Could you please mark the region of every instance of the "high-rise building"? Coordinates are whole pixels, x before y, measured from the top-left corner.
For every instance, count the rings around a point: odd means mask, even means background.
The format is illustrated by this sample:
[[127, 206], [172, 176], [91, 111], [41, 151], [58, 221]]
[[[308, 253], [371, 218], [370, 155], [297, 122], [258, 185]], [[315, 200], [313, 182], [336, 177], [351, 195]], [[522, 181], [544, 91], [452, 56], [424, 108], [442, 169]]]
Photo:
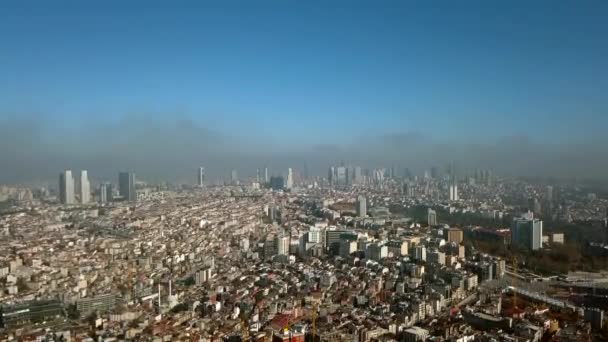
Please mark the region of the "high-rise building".
[[356, 208], [357, 216], [364, 218], [366, 217], [367, 208], [366, 203], [366, 197], [362, 195], [359, 195], [357, 199]]
[[256, 182], [259, 183], [260, 183], [261, 179], [260, 170], [258, 167], [256, 170]]
[[452, 228], [447, 230], [447, 237], [448, 243], [454, 243], [459, 244], [463, 242], [463, 237], [464, 237], [462, 229]]
[[198, 171], [197, 184], [199, 187], [203, 187], [204, 186], [205, 178], [205, 168], [203, 167], [199, 167]]
[[453, 184], [449, 186], [449, 200], [452, 201], [459, 201], [458, 188], [457, 184]]
[[264, 167], [264, 183], [268, 183], [270, 181], [268, 169], [267, 167]]
[[282, 190], [284, 190], [285, 186], [283, 177], [281, 176], [272, 176], [270, 180], [270, 185], [272, 189], [273, 190], [277, 191]]
[[135, 187], [135, 173], [131, 172], [119, 172], [119, 193], [123, 200], [132, 202], [137, 200], [137, 195]]
[[88, 174], [87, 170], [81, 170], [80, 179], [80, 200], [82, 204], [84, 204], [89, 203], [90, 199], [90, 183], [88, 178]]
[[428, 224], [429, 226], [433, 226], [437, 225], [437, 216], [436, 211], [429, 208], [428, 207], [427, 218]]
[[99, 202], [102, 203], [106, 203], [108, 202], [107, 191], [107, 183], [101, 183], [99, 186]]
[[549, 203], [553, 202], [553, 187], [549, 185], [549, 186], [546, 187], [546, 201]]
[[286, 183], [285, 185], [286, 189], [291, 189], [293, 186], [293, 173], [292, 168], [288, 168], [288, 171]]
[[276, 242], [277, 248], [277, 254], [280, 255], [289, 255], [290, 249], [290, 237], [285, 235], [282, 235], [277, 237], [277, 244]]
[[415, 196], [415, 188], [413, 183], [409, 181], [408, 180], [405, 184], [404, 182], [403, 189], [404, 195], [409, 198], [414, 198]]
[[71, 170], [66, 170], [60, 174], [59, 179], [59, 184], [60, 202], [63, 204], [75, 204], [74, 181]]
[[529, 213], [519, 218], [514, 218], [511, 229], [511, 243], [513, 247], [529, 250], [537, 250], [542, 248], [542, 221], [534, 218], [533, 213], [529, 212]]
[[236, 169], [232, 169], [231, 174], [231, 184], [234, 185], [238, 185], [239, 183], [238, 174]]

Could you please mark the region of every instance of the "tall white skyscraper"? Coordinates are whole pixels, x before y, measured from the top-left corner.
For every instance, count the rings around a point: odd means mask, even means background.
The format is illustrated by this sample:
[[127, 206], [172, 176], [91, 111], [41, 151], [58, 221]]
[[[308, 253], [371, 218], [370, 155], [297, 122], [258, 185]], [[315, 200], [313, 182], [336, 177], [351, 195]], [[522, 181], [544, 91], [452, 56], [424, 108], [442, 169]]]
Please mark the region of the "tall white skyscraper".
[[458, 186], [455, 184], [449, 186], [449, 200], [452, 201], [458, 201], [459, 199], [458, 190]]
[[198, 171], [197, 184], [199, 187], [203, 187], [204, 186], [205, 176], [205, 168], [203, 167], [199, 167]]
[[87, 170], [81, 170], [80, 179], [80, 200], [82, 204], [84, 204], [89, 203], [90, 199], [90, 183], [88, 178], [88, 174]]
[[283, 235], [277, 237], [277, 254], [280, 255], [289, 255], [290, 249], [290, 237], [288, 236]]
[[366, 216], [366, 207], [367, 209], [366, 202], [366, 197], [362, 195], [359, 195], [357, 199], [356, 208], [357, 216], [363, 218], [367, 217]]
[[71, 170], [66, 170], [60, 174], [59, 180], [59, 184], [60, 200], [62, 204], [75, 204], [74, 181]]
[[266, 167], [264, 167], [264, 183], [269, 183], [270, 179], [269, 180], [269, 175], [268, 168]]
[[293, 186], [293, 173], [292, 168], [288, 168], [288, 171], [286, 183], [286, 187], [287, 189], [291, 189]]

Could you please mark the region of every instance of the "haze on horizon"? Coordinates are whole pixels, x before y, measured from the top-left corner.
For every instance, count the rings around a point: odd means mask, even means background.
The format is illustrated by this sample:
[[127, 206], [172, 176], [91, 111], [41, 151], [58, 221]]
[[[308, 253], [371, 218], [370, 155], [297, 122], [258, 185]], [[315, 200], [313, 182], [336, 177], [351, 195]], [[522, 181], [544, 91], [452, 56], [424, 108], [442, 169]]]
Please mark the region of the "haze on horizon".
[[158, 2], [79, 2], [28, 3], [9, 1], [0, 3], [0, 138], [1, 182], [53, 181], [64, 168], [88, 169], [92, 178], [113, 180], [119, 170], [133, 170], [144, 179], [194, 182], [195, 168], [205, 165], [210, 177], [226, 177], [233, 167], [244, 177], [254, 175], [256, 168], [268, 165], [276, 174], [289, 167], [300, 169], [306, 163], [312, 175], [325, 175], [328, 166], [342, 161], [367, 167], [408, 167], [416, 172], [456, 160], [464, 171], [485, 167], [505, 175], [607, 179], [608, 75], [608, 21], [608, 2], [571, 3], [510, 1], [501, 4], [476, 1], [403, 4], [397, 1], [353, 2], [182, 2], [178, 5]]

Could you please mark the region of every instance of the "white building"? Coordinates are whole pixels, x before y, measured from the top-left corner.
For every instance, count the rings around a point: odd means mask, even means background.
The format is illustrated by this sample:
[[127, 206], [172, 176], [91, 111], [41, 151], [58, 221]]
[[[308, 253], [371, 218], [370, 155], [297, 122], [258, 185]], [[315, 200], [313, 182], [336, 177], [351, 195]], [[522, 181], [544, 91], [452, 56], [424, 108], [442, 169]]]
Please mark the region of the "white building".
[[87, 170], [81, 170], [80, 179], [80, 200], [82, 204], [84, 204], [89, 203], [90, 199], [90, 183], [88, 178], [88, 174]]
[[366, 201], [366, 197], [362, 195], [359, 195], [357, 199], [356, 208], [357, 216], [365, 219], [367, 211]]
[[59, 186], [60, 200], [62, 204], [75, 204], [74, 179], [71, 170], [66, 170], [60, 174], [59, 181]]

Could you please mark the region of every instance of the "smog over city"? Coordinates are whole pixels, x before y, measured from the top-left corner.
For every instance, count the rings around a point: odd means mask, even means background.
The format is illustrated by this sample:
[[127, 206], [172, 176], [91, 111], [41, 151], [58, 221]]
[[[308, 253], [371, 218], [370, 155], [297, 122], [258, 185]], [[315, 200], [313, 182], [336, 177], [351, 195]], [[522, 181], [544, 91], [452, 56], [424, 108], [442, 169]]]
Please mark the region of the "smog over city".
[[608, 3], [601, 1], [571, 2], [541, 1], [240, 1], [1, 1], [0, 5], [0, 341], [308, 341], [608, 341], [608, 199]]

